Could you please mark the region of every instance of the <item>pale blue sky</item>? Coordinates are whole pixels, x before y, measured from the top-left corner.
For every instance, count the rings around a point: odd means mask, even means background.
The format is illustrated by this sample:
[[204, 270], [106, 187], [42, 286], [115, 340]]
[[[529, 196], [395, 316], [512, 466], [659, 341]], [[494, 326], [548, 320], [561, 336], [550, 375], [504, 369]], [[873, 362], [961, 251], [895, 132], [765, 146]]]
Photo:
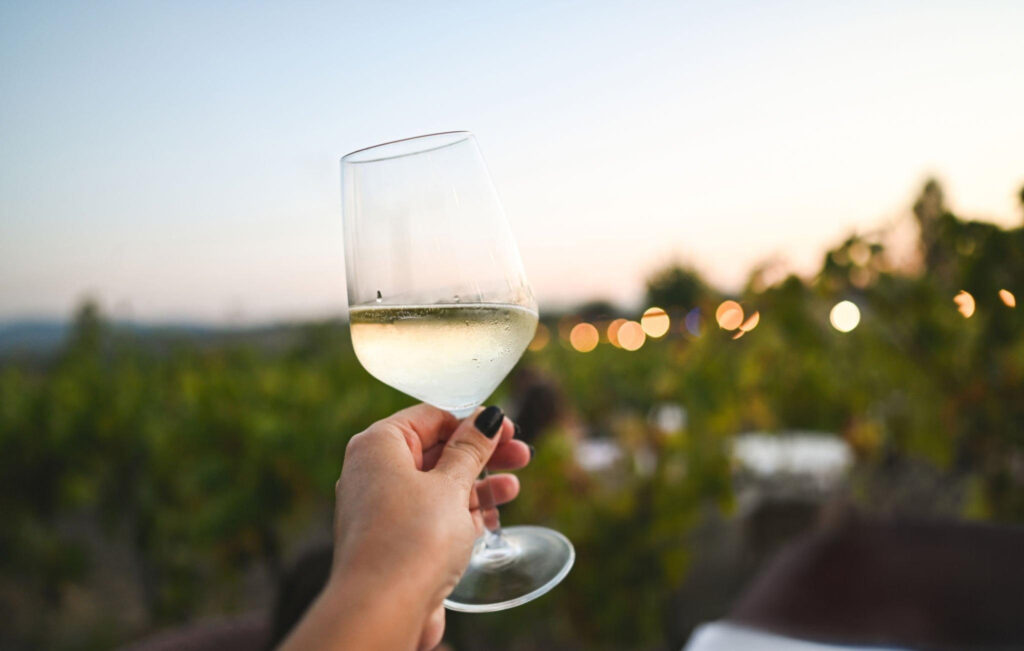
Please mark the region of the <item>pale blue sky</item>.
[[276, 3], [220, 2], [0, 3], [0, 316], [66, 316], [80, 297], [89, 292], [117, 315], [143, 319], [257, 320], [339, 314], [345, 306], [337, 159], [350, 150], [397, 138], [450, 129], [473, 129], [487, 158], [542, 305], [604, 296], [627, 303], [639, 297], [646, 274], [677, 255], [695, 262], [716, 282], [736, 286], [756, 261], [782, 255], [798, 270], [811, 270], [822, 250], [854, 228], [869, 228], [902, 213], [927, 174], [943, 178], [956, 210], [1009, 225], [1022, 219], [1014, 194], [1024, 182], [1024, 3], [824, 3], [549, 2]]

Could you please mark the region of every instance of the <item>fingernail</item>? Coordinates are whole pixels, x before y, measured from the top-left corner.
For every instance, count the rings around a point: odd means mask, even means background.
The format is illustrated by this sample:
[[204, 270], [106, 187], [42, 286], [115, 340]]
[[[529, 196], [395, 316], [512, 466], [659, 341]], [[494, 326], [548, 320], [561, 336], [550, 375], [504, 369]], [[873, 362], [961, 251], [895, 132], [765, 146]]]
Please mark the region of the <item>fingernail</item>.
[[529, 452], [530, 456], [530, 460], [532, 460], [535, 454], [535, 447], [532, 445], [528, 444]]
[[521, 429], [519, 425], [514, 423], [514, 438], [521, 438]]
[[503, 421], [504, 415], [499, 407], [495, 406], [489, 406], [482, 412], [477, 417], [474, 422], [474, 426], [482, 433], [489, 438], [493, 438], [500, 429]]

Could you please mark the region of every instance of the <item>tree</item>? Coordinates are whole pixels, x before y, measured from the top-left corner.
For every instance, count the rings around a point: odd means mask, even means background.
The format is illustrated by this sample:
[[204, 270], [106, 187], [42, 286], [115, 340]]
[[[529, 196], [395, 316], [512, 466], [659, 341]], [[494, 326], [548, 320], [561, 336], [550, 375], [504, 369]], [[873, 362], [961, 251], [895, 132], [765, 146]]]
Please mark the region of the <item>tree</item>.
[[698, 306], [710, 304], [715, 300], [717, 293], [712, 290], [695, 269], [681, 264], [675, 264], [656, 273], [647, 281], [646, 305], [657, 305], [666, 309], [677, 308], [688, 310]]

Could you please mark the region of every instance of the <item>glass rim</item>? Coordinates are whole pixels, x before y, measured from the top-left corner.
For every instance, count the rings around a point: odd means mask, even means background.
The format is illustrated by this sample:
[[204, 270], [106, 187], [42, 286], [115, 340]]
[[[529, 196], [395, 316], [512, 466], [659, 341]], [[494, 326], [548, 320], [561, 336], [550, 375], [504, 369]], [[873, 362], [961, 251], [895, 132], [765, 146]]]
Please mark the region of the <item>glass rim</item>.
[[[343, 164], [356, 164], [376, 162], [395, 159], [434, 151], [458, 144], [473, 137], [472, 131], [464, 130], [454, 130], [414, 136], [386, 142], [355, 150], [346, 154], [340, 159]], [[387, 153], [387, 149], [396, 149], [394, 153]], [[442, 141], [435, 144], [423, 141]]]

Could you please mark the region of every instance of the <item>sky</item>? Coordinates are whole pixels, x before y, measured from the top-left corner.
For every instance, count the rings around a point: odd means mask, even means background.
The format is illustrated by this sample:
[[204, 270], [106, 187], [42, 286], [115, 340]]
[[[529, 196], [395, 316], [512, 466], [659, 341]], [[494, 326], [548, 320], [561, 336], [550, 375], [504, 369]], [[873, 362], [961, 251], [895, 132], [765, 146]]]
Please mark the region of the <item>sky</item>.
[[397, 138], [456, 129], [473, 130], [484, 153], [542, 308], [602, 297], [635, 306], [649, 273], [675, 260], [685, 260], [725, 289], [739, 287], [754, 264], [776, 258], [802, 274], [814, 271], [824, 249], [848, 235], [901, 217], [928, 176], [941, 179], [954, 211], [1009, 226], [1022, 222], [1017, 193], [1024, 182], [1024, 3], [629, 2], [173, 2], [35, 3], [0, 1], [0, 318], [67, 317], [82, 297], [93, 296], [114, 317], [153, 321], [255, 322], [341, 315], [346, 307], [338, 159], [349, 151]]

